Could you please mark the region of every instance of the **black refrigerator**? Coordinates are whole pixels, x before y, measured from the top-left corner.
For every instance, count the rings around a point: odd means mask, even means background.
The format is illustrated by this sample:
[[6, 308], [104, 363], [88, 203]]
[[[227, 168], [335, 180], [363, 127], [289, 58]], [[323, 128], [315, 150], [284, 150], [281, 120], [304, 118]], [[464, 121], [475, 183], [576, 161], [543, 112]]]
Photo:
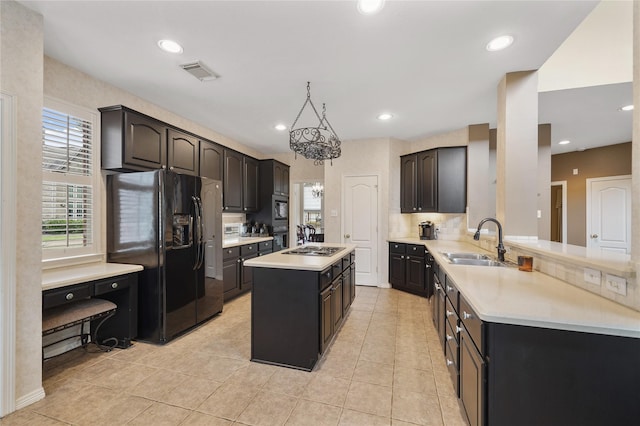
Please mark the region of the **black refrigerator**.
[[222, 256], [222, 182], [199, 177], [179, 174], [163, 170], [148, 172], [121, 173], [107, 176], [107, 249], [109, 262], [139, 264], [145, 268], [139, 275], [138, 314], [138, 340], [156, 343], [165, 343], [185, 331], [221, 312], [223, 307]]

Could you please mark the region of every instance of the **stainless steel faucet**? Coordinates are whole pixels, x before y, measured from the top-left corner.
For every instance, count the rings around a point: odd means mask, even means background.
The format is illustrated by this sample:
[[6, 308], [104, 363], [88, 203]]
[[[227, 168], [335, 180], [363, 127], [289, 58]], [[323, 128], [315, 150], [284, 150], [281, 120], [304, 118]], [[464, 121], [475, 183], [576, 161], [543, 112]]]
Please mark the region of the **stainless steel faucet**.
[[483, 225], [487, 222], [493, 222], [497, 225], [498, 231], [498, 247], [497, 245], [498, 259], [500, 261], [505, 261], [504, 254], [507, 252], [503, 244], [503, 238], [502, 227], [500, 223], [497, 219], [491, 218], [486, 218], [481, 220], [474, 235], [474, 240], [480, 240], [480, 231]]

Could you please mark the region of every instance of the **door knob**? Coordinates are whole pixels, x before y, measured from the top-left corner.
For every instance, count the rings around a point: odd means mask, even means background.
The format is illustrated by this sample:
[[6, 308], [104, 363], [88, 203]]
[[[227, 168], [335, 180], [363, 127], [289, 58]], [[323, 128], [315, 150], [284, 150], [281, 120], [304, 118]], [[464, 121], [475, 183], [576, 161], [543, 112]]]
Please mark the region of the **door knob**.
[[345, 234], [344, 237], [346, 238], [350, 238], [350, 234]]
[[598, 234], [593, 234], [590, 236], [593, 240], [594, 239], [598, 238]]

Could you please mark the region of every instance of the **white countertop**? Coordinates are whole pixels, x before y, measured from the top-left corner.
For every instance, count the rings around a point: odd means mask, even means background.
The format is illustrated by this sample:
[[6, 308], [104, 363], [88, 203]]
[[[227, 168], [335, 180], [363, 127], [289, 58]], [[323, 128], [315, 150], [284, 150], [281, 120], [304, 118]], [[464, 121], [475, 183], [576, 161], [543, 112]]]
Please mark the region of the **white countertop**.
[[331, 256], [312, 256], [293, 254], [284, 254], [287, 252], [296, 248], [305, 247], [299, 246], [247, 260], [244, 262], [244, 266], [264, 268], [290, 269], [297, 270], [322, 271], [355, 249], [356, 245], [352, 244], [324, 243], [311, 243], [304, 246], [341, 247], [345, 248]]
[[552, 277], [538, 272], [520, 272], [517, 267], [497, 267], [454, 265], [443, 258], [440, 252], [471, 252], [495, 255], [496, 253], [484, 251], [473, 245], [463, 242], [438, 240], [420, 240], [416, 238], [401, 238], [388, 240], [394, 242], [425, 245], [482, 320], [493, 322], [547, 328], [640, 338], [640, 312], [631, 309]]
[[142, 265], [128, 264], [106, 263], [93, 263], [89, 264], [44, 270], [42, 274], [42, 290], [48, 290], [95, 280], [105, 278], [136, 272], [143, 270]]
[[269, 236], [265, 237], [241, 237], [233, 239], [227, 239], [223, 240], [223, 248], [229, 248], [249, 244], [259, 243], [265, 241], [273, 240], [273, 236]]

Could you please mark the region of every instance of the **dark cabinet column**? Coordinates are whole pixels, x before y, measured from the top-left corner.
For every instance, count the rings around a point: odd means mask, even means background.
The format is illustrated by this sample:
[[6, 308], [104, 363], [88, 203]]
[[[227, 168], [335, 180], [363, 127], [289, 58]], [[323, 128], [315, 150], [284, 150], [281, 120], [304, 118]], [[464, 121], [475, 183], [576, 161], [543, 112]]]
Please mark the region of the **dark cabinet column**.
[[168, 157], [167, 161], [169, 169], [177, 173], [192, 175], [198, 175], [199, 170], [199, 142], [198, 138], [186, 134], [173, 129], [168, 129]]
[[200, 176], [201, 176], [216, 180], [223, 180], [223, 147], [209, 141], [201, 140], [200, 143]]

